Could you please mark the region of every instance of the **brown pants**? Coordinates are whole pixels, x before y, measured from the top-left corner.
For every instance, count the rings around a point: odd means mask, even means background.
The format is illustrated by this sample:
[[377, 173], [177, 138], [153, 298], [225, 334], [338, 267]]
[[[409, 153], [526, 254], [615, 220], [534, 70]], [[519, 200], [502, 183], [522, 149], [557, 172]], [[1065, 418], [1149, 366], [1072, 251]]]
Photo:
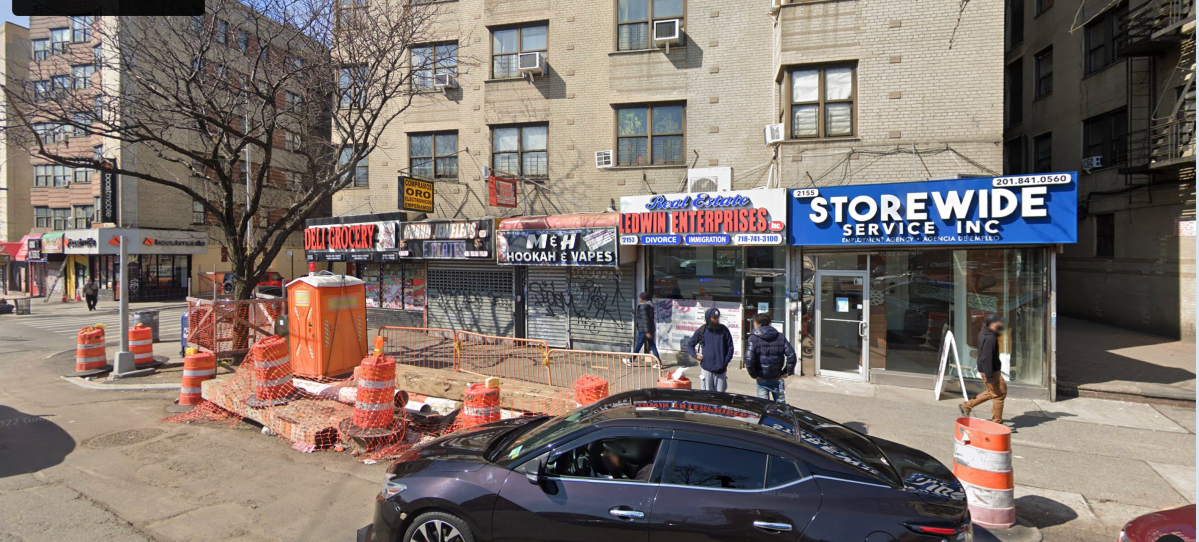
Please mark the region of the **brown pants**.
[[1002, 423], [1002, 416], [1004, 403], [1007, 393], [1007, 388], [1000, 372], [996, 371], [990, 375], [983, 375], [983, 379], [985, 384], [985, 391], [977, 396], [973, 399], [965, 403], [967, 408], [973, 409], [987, 401], [992, 401], [992, 421], [995, 423]]

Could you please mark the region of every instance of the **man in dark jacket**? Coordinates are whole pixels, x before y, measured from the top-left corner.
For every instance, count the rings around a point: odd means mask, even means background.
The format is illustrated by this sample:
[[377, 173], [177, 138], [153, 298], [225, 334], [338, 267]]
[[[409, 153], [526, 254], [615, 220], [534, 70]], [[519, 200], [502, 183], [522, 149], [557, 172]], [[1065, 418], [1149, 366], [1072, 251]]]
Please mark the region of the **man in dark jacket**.
[[748, 346], [745, 358], [745, 365], [749, 375], [757, 381], [757, 394], [759, 398], [770, 400], [772, 395], [774, 401], [785, 404], [785, 378], [794, 374], [796, 363], [796, 355], [790, 343], [772, 324], [772, 319], [769, 313], [760, 313], [754, 316], [754, 329], [748, 340]]
[[86, 301], [87, 307], [89, 311], [94, 311], [96, 308], [98, 297], [98, 293], [99, 289], [96, 281], [94, 278], [87, 282], [83, 289], [83, 293]]
[[[733, 339], [727, 327], [720, 323], [720, 311], [714, 307], [705, 311], [705, 323], [684, 344], [685, 352], [699, 361], [701, 366], [700, 389], [724, 392], [727, 388], [727, 368], [733, 356], [734, 350]], [[702, 347], [697, 355], [695, 347], [698, 345]]]
[[[651, 292], [641, 292], [639, 296], [639, 303], [634, 310], [635, 337], [633, 353], [641, 353], [644, 344], [647, 350], [660, 360], [660, 356], [656, 344], [656, 329], [655, 310], [651, 301]], [[626, 364], [631, 363], [626, 358]]]
[[960, 405], [959, 409], [962, 416], [966, 417], [970, 416], [972, 409], [989, 400], [992, 401], [992, 422], [1002, 424], [1002, 413], [1007, 391], [1006, 384], [1002, 377], [1001, 370], [1001, 362], [999, 356], [999, 339], [1005, 329], [1006, 320], [997, 314], [986, 315], [983, 328], [980, 332], [977, 343], [977, 369], [985, 383], [985, 391], [971, 400]]

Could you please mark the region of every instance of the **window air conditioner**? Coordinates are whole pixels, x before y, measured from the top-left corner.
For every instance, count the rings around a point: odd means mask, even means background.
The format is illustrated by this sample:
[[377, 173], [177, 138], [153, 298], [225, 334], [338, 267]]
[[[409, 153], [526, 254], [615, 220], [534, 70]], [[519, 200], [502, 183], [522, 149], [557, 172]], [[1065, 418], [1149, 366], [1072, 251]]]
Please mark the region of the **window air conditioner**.
[[767, 146], [784, 141], [784, 123], [778, 123], [776, 124], [770, 124], [765, 126], [764, 133], [764, 139]]
[[444, 73], [441, 73], [433, 75], [433, 87], [444, 90], [457, 88], [458, 86], [456, 79], [452, 74]]
[[601, 169], [613, 167], [613, 150], [606, 150], [604, 151], [596, 151], [595, 155], [596, 167]]
[[528, 75], [544, 75], [545, 69], [542, 53], [538, 52], [519, 53], [517, 65], [518, 72], [521, 76]]
[[654, 45], [678, 45], [681, 41], [681, 19], [665, 19], [663, 20], [656, 20], [652, 22]]
[[687, 176], [687, 192], [702, 192], [727, 191], [731, 190], [732, 168], [728, 167], [713, 167], [711, 168], [698, 168], [688, 169]]
[[1102, 167], [1102, 155], [1097, 155], [1095, 156], [1085, 157], [1082, 162], [1082, 168], [1088, 170], [1093, 169], [1097, 169]]

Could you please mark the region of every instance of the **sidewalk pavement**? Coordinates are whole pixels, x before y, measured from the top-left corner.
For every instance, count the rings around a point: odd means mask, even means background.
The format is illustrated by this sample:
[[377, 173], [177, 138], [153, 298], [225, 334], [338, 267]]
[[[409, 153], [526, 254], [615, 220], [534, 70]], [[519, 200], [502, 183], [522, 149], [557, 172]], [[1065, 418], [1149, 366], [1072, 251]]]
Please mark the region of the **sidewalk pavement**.
[[1127, 401], [1152, 402], [1190, 403], [1193, 409], [1196, 396], [1196, 346], [1194, 342], [1179, 341], [1168, 338], [1072, 318], [1059, 318], [1057, 329], [1057, 373], [1059, 395], [1105, 398]]

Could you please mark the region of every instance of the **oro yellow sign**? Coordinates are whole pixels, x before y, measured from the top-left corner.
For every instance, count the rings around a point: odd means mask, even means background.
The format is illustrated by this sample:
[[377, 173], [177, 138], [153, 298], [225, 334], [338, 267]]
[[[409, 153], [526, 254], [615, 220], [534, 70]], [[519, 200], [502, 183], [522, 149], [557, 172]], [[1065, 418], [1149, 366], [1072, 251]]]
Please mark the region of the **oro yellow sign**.
[[424, 212], [434, 212], [434, 183], [408, 177], [400, 177], [400, 189], [399, 208], [403, 210], [408, 210]]

